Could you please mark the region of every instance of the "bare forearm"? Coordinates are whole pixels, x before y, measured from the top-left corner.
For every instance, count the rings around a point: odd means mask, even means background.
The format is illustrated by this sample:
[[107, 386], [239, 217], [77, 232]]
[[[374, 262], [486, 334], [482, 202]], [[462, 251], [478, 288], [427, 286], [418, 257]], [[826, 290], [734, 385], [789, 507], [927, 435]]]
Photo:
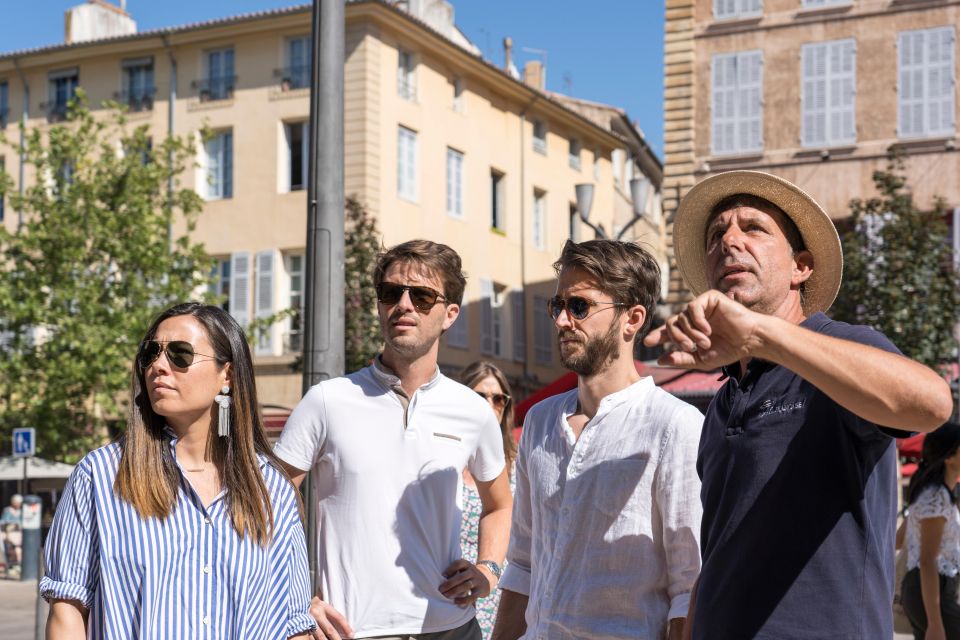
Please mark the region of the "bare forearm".
[[922, 599], [929, 626], [934, 627], [941, 627], [943, 623], [942, 621], [941, 612], [939, 576], [935, 560], [933, 561], [925, 561], [922, 559], [919, 566]]
[[478, 560], [491, 560], [502, 565], [506, 555], [509, 539], [511, 516], [511, 508], [503, 507], [481, 515], [478, 526]]
[[526, 632], [525, 613], [528, 602], [528, 596], [506, 589], [502, 591], [495, 624], [491, 640], [517, 640]]
[[70, 601], [55, 601], [51, 606], [46, 626], [46, 640], [85, 640], [87, 636], [86, 629], [87, 612], [77, 603]]
[[811, 383], [843, 407], [862, 418], [880, 425], [930, 432], [948, 420], [952, 411], [952, 397], [948, 384], [931, 369], [904, 357], [869, 346], [813, 332], [771, 316], [766, 316], [758, 325], [759, 346], [753, 355], [782, 365]]

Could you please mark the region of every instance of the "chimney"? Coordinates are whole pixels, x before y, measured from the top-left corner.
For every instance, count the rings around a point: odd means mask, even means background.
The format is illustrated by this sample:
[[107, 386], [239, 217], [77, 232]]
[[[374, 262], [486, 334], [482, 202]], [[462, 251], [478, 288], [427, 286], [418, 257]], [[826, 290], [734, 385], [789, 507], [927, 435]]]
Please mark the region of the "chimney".
[[543, 64], [538, 60], [530, 60], [525, 63], [523, 74], [523, 82], [529, 86], [541, 90], [545, 90], [545, 80], [546, 70]]
[[511, 37], [506, 37], [503, 39], [504, 61], [504, 70], [509, 72], [513, 65], [512, 58], [512, 47], [513, 45]]
[[68, 44], [84, 41], [95, 40], [133, 34], [137, 32], [136, 23], [125, 10], [126, 0], [121, 0], [120, 7], [105, 0], [89, 0], [86, 4], [78, 5], [69, 9], [65, 13], [65, 20], [64, 41]]

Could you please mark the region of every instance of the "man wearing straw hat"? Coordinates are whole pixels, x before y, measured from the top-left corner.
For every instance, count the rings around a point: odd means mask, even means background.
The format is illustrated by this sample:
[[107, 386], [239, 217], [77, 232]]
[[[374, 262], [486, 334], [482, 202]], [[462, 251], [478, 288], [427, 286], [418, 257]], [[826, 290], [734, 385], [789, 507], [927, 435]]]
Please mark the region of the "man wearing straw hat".
[[824, 314], [837, 296], [842, 276], [842, 249], [832, 221], [810, 196], [786, 180], [758, 171], [734, 171], [713, 176], [697, 184], [680, 203], [674, 222], [674, 246], [679, 269], [696, 298], [644, 341], [669, 347], [660, 364], [701, 369], [722, 368], [727, 381], [709, 406], [703, 426], [697, 468], [702, 481], [702, 569], [688, 615], [688, 638], [715, 640], [753, 638], [817, 638], [873, 640], [892, 638], [893, 547], [897, 483], [893, 429], [929, 431], [945, 422], [953, 410], [949, 387], [935, 372], [902, 356], [886, 337], [870, 328], [833, 321]]

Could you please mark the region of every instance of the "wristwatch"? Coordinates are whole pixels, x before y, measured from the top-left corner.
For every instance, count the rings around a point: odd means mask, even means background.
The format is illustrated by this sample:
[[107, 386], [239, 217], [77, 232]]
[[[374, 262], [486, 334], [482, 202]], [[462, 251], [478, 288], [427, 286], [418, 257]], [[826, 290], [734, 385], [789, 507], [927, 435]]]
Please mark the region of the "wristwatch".
[[489, 569], [498, 580], [500, 579], [502, 572], [500, 565], [493, 561], [489, 560], [480, 560], [475, 564], [478, 566], [483, 566]]

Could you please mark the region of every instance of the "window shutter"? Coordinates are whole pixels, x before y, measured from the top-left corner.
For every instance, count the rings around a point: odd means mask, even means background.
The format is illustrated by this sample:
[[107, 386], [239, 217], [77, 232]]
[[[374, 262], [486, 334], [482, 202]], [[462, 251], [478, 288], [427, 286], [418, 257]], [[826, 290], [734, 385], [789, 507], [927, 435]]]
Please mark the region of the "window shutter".
[[227, 198], [232, 198], [233, 149], [232, 138], [232, 132], [227, 132], [222, 135], [221, 151], [222, 149], [222, 161], [223, 167], [222, 172], [223, 176], [222, 197]]
[[762, 51], [752, 51], [739, 54], [737, 58], [737, 92], [740, 97], [740, 107], [737, 119], [739, 126], [739, 139], [736, 151], [760, 151], [763, 147], [763, 91], [762, 68]]
[[[256, 274], [256, 318], [261, 319], [271, 316], [274, 312], [274, 272], [275, 256], [273, 250], [264, 250], [256, 254], [257, 267]], [[273, 351], [273, 326], [264, 328], [258, 333], [255, 350], [257, 355], [271, 355]]]
[[206, 182], [204, 189], [208, 199], [218, 198], [222, 195], [221, 172], [221, 137], [215, 136], [206, 142]]
[[736, 76], [736, 54], [719, 54], [712, 57], [712, 78], [713, 84], [712, 107], [712, 153], [717, 154], [727, 154], [735, 151], [734, 142], [734, 136], [736, 124], [736, 101], [737, 97]]
[[250, 305], [250, 252], [236, 252], [231, 255], [231, 278], [230, 282], [229, 311], [234, 318], [242, 327], [246, 327], [250, 319], [249, 311]]
[[927, 110], [929, 117], [927, 124], [927, 133], [932, 135], [953, 133], [955, 124], [954, 87], [954, 65], [955, 35], [953, 27], [932, 29], [927, 32], [926, 65]]
[[801, 93], [802, 113], [802, 146], [816, 146], [825, 143], [826, 97], [826, 43], [805, 44], [802, 48], [802, 89]]
[[923, 133], [922, 111], [923, 107], [924, 83], [923, 63], [924, 33], [917, 31], [910, 31], [898, 33], [899, 82], [899, 135], [903, 137], [915, 136]]
[[525, 318], [524, 295], [523, 291], [518, 290], [511, 292], [511, 303], [512, 317], [511, 321], [513, 336], [513, 359], [517, 362], [526, 362], [526, 329]]
[[750, 15], [762, 13], [763, 4], [762, 0], [742, 0], [743, 3], [742, 10], [744, 14], [748, 14]]
[[468, 307], [465, 299], [460, 308], [460, 312], [454, 323], [446, 333], [447, 341], [448, 346], [460, 348], [468, 348]]
[[851, 39], [831, 43], [831, 85], [830, 90], [831, 112], [831, 129], [829, 133], [830, 140], [835, 143], [852, 143], [856, 141], [856, 118], [855, 109], [856, 87], [856, 41]]
[[480, 279], [481, 293], [480, 303], [481, 317], [481, 353], [490, 356], [493, 352], [493, 310], [492, 306], [494, 290], [492, 281], [484, 279]]

